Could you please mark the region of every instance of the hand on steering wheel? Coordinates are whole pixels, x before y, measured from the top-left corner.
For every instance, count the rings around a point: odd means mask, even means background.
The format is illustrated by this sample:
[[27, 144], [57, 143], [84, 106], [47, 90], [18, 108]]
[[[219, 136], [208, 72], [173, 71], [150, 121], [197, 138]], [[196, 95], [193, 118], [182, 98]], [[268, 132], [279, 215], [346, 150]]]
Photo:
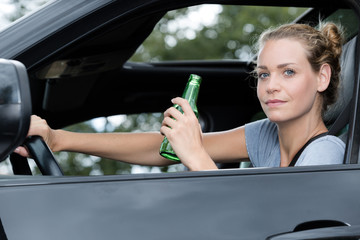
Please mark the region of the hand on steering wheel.
[[40, 136], [31, 136], [26, 139], [24, 144], [35, 161], [40, 170], [43, 175], [62, 176], [64, 175], [53, 154], [49, 147], [47, 145]]

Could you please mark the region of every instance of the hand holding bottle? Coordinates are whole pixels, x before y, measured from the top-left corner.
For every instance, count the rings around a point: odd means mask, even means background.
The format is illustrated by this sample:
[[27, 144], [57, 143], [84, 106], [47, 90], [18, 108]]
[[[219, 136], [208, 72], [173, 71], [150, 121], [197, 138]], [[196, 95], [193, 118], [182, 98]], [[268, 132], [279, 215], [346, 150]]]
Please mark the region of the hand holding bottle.
[[[195, 74], [190, 74], [190, 76], [187, 83], [184, 91], [182, 97], [183, 98], [187, 100], [195, 115], [198, 117], [198, 112], [196, 104], [198, 96], [200, 85], [202, 81], [201, 77]], [[159, 150], [160, 155], [171, 160], [176, 162], [180, 162], [179, 158], [176, 154], [170, 143], [166, 137], [166, 135], [160, 147], [160, 152]], [[175, 103], [174, 108], [178, 110], [182, 113], [182, 107], [176, 104]]]
[[166, 136], [176, 154], [181, 160], [181, 162], [191, 170], [195, 170], [216, 169], [216, 166], [205, 150], [202, 141], [202, 134], [201, 127], [196, 116], [187, 100], [179, 97], [172, 99], [172, 103], [180, 106], [184, 112], [182, 113], [174, 107], [170, 107], [164, 114], [164, 119], [160, 130], [162, 134]]

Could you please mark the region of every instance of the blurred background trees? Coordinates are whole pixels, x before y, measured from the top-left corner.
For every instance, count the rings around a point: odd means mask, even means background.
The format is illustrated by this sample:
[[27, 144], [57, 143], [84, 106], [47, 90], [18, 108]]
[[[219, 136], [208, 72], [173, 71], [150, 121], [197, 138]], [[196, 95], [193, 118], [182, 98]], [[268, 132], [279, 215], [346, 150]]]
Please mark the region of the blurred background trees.
[[[142, 62], [152, 62], [174, 60], [225, 60], [249, 61], [254, 55], [254, 44], [258, 35], [265, 29], [272, 26], [293, 21], [298, 16], [306, 9], [288, 8], [278, 8], [272, 7], [262, 8], [249, 6], [207, 5], [202, 5], [168, 12], [156, 26], [153, 32], [141, 46], [130, 60]], [[82, 154], [67, 152], [61, 152], [55, 154], [66, 175], [87, 175], [118, 174], [144, 172], [153, 172], [182, 171], [181, 165], [161, 168], [133, 166], [125, 163]], [[116, 116], [91, 120], [86, 122], [67, 127], [66, 130], [82, 132], [126, 132], [159, 131], [162, 118], [162, 113], [140, 113], [142, 114]], [[47, 3], [50, 0], [0, 0], [0, 29], [4, 27], [11, 22]]]
[[179, 10], [168, 12], [155, 28], [151, 35], [138, 50], [131, 60], [136, 61], [143, 61], [190, 60], [233, 59], [245, 61], [249, 60], [252, 56], [254, 52], [253, 46], [261, 32], [270, 27], [285, 23], [291, 22], [298, 16], [306, 9], [292, 8], [266, 7], [242, 6], [216, 5], [202, 5]]
[[48, 2], [50, 1], [48, 0], [0, 0], [0, 28], [1, 28], [23, 16], [36, 9]]

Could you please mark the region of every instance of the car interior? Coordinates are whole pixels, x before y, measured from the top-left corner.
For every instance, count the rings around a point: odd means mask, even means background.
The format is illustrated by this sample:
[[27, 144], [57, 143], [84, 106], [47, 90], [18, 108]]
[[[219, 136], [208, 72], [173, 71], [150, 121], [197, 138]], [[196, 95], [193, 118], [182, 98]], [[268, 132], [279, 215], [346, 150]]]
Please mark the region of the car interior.
[[[239, 61], [196, 60], [188, 61], [150, 62], [131, 62], [127, 60], [136, 52], [138, 47], [151, 33], [155, 25], [169, 9], [159, 9], [140, 14], [134, 19], [131, 15], [117, 18], [110, 24], [106, 24], [61, 49], [48, 55], [44, 60], [28, 68], [28, 72], [31, 92], [32, 112], [45, 118], [52, 128], [60, 128], [76, 123], [102, 116], [148, 112], [161, 112], [170, 106], [170, 99], [181, 94], [189, 74], [195, 72], [203, 78], [198, 105], [200, 115], [204, 124], [204, 132], [224, 130], [242, 125], [252, 120], [261, 110], [256, 97], [256, 92], [251, 87], [253, 80], [250, 74], [255, 58], [247, 62]], [[325, 116], [326, 123], [329, 125], [331, 134], [339, 135], [346, 144], [352, 136], [347, 134], [351, 112], [355, 76], [357, 75], [356, 60], [357, 28], [352, 26], [346, 31], [347, 41], [343, 47], [342, 62], [342, 83], [337, 103], [329, 109]], [[339, 19], [345, 17], [350, 10], [346, 9], [342, 12], [334, 9], [310, 9], [295, 21], [317, 24], [319, 17], [332, 20], [338, 14]], [[11, 159], [15, 174], [30, 174], [24, 160], [13, 154]], [[40, 164], [38, 160], [37, 165], [44, 166], [41, 170], [44, 175], [48, 174], [53, 175], [57, 170], [46, 170], [46, 161]], [[225, 168], [238, 167], [238, 164], [228, 164], [220, 167]], [[55, 163], [54, 169], [60, 169], [59, 175], [61, 175], [61, 170], [54, 160], [50, 160]], [[350, 158], [345, 157], [343, 161], [348, 162]], [[49, 152], [45, 145], [43, 152]], [[55, 34], [66, 34], [59, 32]]]

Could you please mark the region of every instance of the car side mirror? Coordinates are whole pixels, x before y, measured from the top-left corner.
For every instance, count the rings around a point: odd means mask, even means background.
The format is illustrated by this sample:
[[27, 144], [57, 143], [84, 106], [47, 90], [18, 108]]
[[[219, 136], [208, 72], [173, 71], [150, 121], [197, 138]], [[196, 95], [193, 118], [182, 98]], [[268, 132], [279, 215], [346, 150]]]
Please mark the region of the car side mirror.
[[22, 144], [27, 135], [29, 129], [31, 113], [31, 99], [27, 72], [25, 66], [20, 62], [13, 60], [0, 59], [0, 161], [3, 161], [18, 145]]

